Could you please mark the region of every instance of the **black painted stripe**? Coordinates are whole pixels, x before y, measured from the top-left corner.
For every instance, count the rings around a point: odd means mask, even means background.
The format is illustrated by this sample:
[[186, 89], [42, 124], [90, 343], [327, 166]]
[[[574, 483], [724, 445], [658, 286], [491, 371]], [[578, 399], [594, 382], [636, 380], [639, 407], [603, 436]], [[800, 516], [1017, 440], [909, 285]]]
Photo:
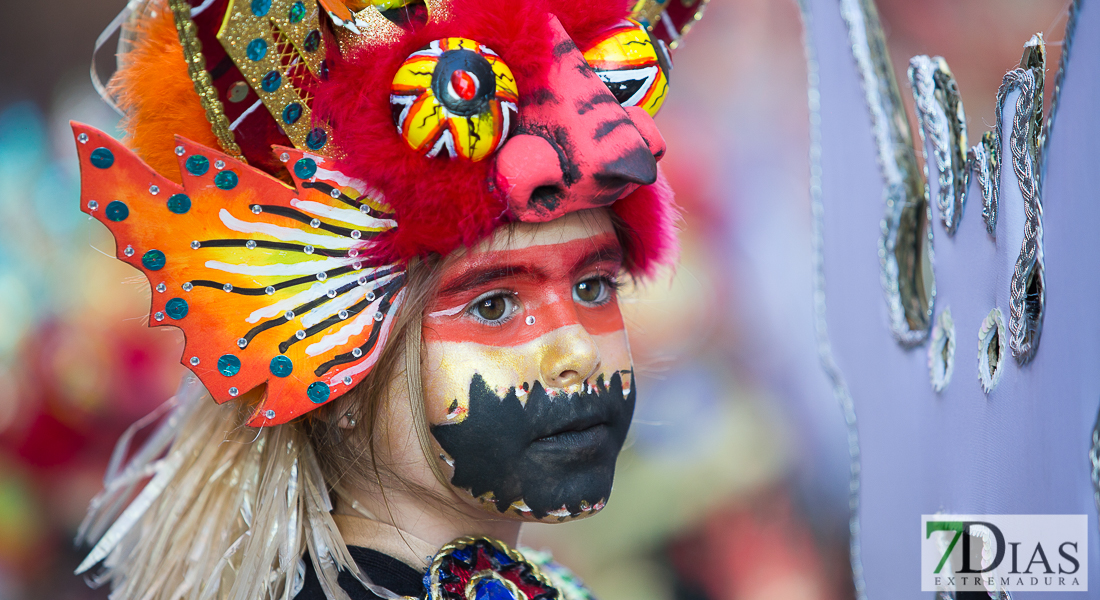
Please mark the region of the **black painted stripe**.
[[[307, 188], [315, 189], [332, 198], [331, 192], [336, 188], [328, 183], [317, 181], [319, 182], [302, 182], [302, 187]], [[339, 196], [335, 198], [346, 204], [358, 209], [365, 203], [352, 198], [341, 192]], [[379, 219], [394, 219], [393, 214], [380, 211], [368, 205], [370, 209], [369, 216]]]
[[[336, 324], [355, 317], [375, 301], [364, 299], [346, 309], [348, 313], [347, 319], [342, 319], [337, 315], [333, 315], [321, 322], [305, 330], [307, 336], [300, 341], [295, 334], [279, 344], [280, 353], [285, 353], [290, 347], [323, 331]], [[375, 289], [383, 299], [379, 306], [385, 304], [387, 309], [389, 298], [404, 286], [406, 276], [402, 274], [380, 288]]]
[[[247, 241], [254, 241], [257, 249], [266, 249], [290, 251], [305, 253], [305, 245], [292, 243], [258, 240], [236, 239], [214, 239], [210, 240], [200, 240], [201, 247], [246, 247]], [[348, 257], [348, 250], [336, 249], [318, 248], [314, 247], [312, 254], [328, 257]]]
[[[305, 275], [277, 283], [271, 285], [277, 291], [286, 288], [313, 282], [318, 281], [316, 275]], [[241, 287], [235, 287], [228, 293], [235, 293], [245, 295], [261, 295], [266, 293], [266, 287], [257, 288]], [[349, 265], [325, 271], [326, 279], [332, 277], [344, 274], [355, 270], [353, 266]], [[193, 286], [208, 287], [219, 289], [223, 289], [224, 283], [207, 280], [194, 280], [190, 282]], [[246, 339], [250, 339], [246, 335]]]
[[[336, 366], [360, 360], [363, 356], [367, 356], [374, 348], [380, 335], [382, 327], [385, 323], [385, 319], [381, 321], [373, 321], [371, 332], [366, 342], [359, 347], [363, 355], [357, 358], [350, 352], [337, 355], [332, 359], [320, 365], [315, 371], [315, 376], [321, 377]], [[387, 315], [392, 305], [393, 299], [404, 286], [406, 277], [402, 275], [389, 286], [379, 305], [379, 311]]]

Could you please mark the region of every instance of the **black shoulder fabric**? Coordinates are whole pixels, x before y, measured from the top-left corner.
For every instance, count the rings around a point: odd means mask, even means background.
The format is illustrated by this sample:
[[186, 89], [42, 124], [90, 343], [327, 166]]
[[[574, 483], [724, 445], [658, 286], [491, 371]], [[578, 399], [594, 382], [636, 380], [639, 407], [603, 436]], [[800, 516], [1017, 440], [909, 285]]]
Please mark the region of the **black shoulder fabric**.
[[[388, 589], [400, 595], [422, 598], [424, 594], [421, 572], [394, 558], [371, 549], [354, 546], [348, 546], [349, 552], [359, 567], [375, 584]], [[305, 558], [306, 570], [303, 588], [294, 600], [327, 600], [315, 572], [311, 558], [308, 554]], [[378, 596], [365, 589], [348, 572], [341, 572], [338, 582], [352, 600], [381, 600]]]

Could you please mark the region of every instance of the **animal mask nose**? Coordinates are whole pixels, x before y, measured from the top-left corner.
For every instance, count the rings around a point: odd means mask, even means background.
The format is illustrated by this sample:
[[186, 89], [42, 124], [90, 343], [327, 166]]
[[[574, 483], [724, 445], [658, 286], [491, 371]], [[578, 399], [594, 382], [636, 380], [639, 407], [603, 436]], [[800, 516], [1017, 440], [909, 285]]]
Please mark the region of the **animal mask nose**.
[[532, 222], [548, 221], [578, 210], [607, 206], [641, 186], [655, 183], [657, 176], [656, 163], [665, 153], [665, 144], [650, 115], [638, 107], [623, 108], [586, 62], [583, 55], [556, 18], [551, 16], [551, 28], [554, 33], [552, 63], [549, 68], [547, 89], [528, 91], [521, 103], [516, 132], [495, 156], [497, 184], [506, 196], [511, 210], [521, 221]]

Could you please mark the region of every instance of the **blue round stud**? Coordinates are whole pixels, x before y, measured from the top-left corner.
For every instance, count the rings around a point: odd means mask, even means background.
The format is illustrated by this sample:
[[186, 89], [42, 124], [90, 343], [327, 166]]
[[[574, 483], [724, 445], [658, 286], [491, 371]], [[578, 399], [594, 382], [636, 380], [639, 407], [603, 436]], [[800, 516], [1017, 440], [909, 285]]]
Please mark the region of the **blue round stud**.
[[183, 319], [188, 313], [189, 308], [187, 302], [180, 298], [172, 298], [165, 303], [165, 313], [171, 318], [175, 320]]
[[271, 7], [271, 0], [252, 0], [250, 7], [253, 14], [258, 17], [266, 16]]
[[312, 53], [319, 49], [321, 41], [321, 35], [318, 30], [314, 29], [307, 34], [303, 42], [303, 48], [308, 52]]
[[203, 176], [209, 169], [210, 164], [208, 159], [204, 156], [200, 155], [191, 155], [185, 162], [185, 166], [189, 173], [194, 176]]
[[261, 38], [255, 38], [246, 46], [246, 54], [249, 59], [253, 61], [258, 61], [262, 59], [266, 56], [268, 48], [267, 42]]
[[316, 151], [324, 147], [327, 142], [327, 132], [321, 128], [313, 128], [306, 138], [306, 144], [309, 149]]
[[191, 199], [186, 194], [179, 193], [171, 196], [167, 202], [167, 206], [170, 211], [175, 214], [184, 214], [188, 212], [191, 207]]
[[104, 147], [100, 147], [94, 150], [93, 150], [90, 156], [90, 161], [93, 166], [102, 169], [106, 169], [112, 166], [114, 162], [114, 157], [112, 152], [108, 149]]
[[157, 271], [163, 268], [166, 262], [166, 256], [162, 251], [154, 249], [146, 252], [142, 258], [142, 263], [145, 268], [152, 271]]
[[328, 401], [331, 395], [331, 391], [328, 385], [322, 382], [312, 382], [307, 388], [306, 392], [309, 399], [316, 404], [322, 404]]
[[217, 366], [218, 371], [223, 375], [229, 377], [236, 375], [240, 371], [241, 365], [240, 359], [234, 355], [230, 354], [225, 354], [218, 359]]
[[272, 374], [278, 377], [287, 377], [293, 372], [293, 364], [291, 360], [284, 355], [277, 355], [270, 362], [270, 370]]
[[485, 578], [476, 584], [474, 596], [476, 600], [517, 600], [510, 590], [498, 579]]
[[281, 85], [281, 74], [277, 71], [273, 70], [265, 74], [261, 81], [261, 89], [268, 93], [272, 93], [279, 89]]
[[304, 19], [306, 11], [305, 7], [302, 1], [299, 0], [292, 5], [288, 12], [288, 16], [290, 23], [295, 24], [300, 22]]
[[232, 171], [221, 171], [215, 177], [215, 184], [219, 189], [226, 190], [230, 190], [236, 187], [238, 183], [238, 177], [236, 173]]
[[299, 160], [295, 163], [294, 170], [297, 177], [302, 180], [306, 180], [311, 178], [316, 174], [317, 168], [316, 162], [311, 158], [306, 157]]
[[301, 104], [294, 102], [287, 105], [282, 112], [282, 120], [288, 125], [292, 125], [298, 121], [301, 118], [303, 110]]
[[111, 221], [116, 222], [120, 222], [126, 219], [129, 215], [129, 211], [128, 207], [125, 203], [116, 200], [109, 203], [105, 209], [105, 216]]

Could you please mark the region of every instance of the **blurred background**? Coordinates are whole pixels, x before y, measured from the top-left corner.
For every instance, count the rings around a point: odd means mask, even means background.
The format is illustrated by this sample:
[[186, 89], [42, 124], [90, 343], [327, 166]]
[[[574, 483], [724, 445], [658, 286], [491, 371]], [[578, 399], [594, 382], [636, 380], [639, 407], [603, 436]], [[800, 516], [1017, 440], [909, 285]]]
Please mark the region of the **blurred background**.
[[[794, 0], [714, 0], [676, 54], [671, 94], [657, 120], [670, 148], [662, 164], [685, 211], [682, 264], [676, 272], [631, 293], [625, 308], [642, 389], [629, 445], [620, 461], [613, 500], [599, 517], [568, 525], [527, 527], [525, 545], [551, 549], [605, 600], [838, 600], [852, 597], [848, 553], [848, 454], [845, 424], [817, 361], [812, 316], [806, 77], [798, 9]], [[99, 490], [113, 443], [127, 426], [171, 396], [182, 373], [180, 332], [146, 328], [149, 287], [142, 275], [108, 256], [114, 245], [107, 230], [78, 212], [78, 166], [67, 121], [77, 119], [121, 137], [117, 116], [96, 94], [87, 74], [95, 39], [124, 5], [124, 0], [60, 0], [37, 2], [5, 0], [0, 39], [7, 66], [0, 77], [0, 339], [0, 600], [107, 598], [71, 574], [81, 555], [71, 541], [89, 499]], [[902, 78], [910, 56], [922, 53], [945, 56], [957, 77], [973, 138], [994, 124], [995, 93], [1004, 73], [1018, 63], [1023, 44], [1037, 31], [1047, 36], [1050, 76], [1057, 67], [1068, 0], [878, 0], [895, 68]], [[101, 73], [113, 69], [113, 39], [98, 58]]]

